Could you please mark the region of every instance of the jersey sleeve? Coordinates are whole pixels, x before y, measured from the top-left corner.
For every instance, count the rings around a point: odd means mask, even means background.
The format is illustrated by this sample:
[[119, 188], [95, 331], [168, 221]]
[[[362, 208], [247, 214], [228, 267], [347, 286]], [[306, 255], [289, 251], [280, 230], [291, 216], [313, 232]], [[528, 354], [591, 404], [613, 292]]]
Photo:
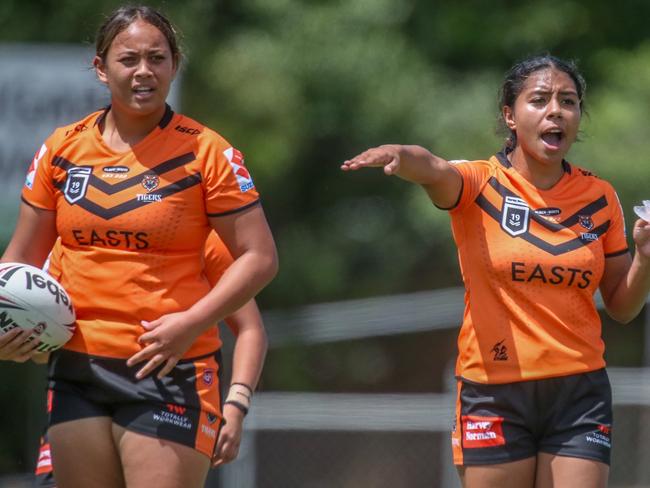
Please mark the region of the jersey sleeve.
[[55, 210], [56, 206], [55, 193], [52, 175], [53, 171], [51, 161], [55, 136], [53, 133], [42, 145], [36, 153], [28, 170], [21, 195], [23, 201], [35, 207], [48, 210]]
[[451, 212], [456, 212], [462, 210], [474, 201], [481, 191], [490, 173], [490, 167], [487, 161], [460, 161], [456, 162], [452, 161], [451, 163], [461, 176], [462, 180], [462, 186], [460, 195], [458, 201], [454, 207], [447, 209]]
[[222, 138], [215, 143], [210, 145], [204, 157], [204, 179], [207, 215], [216, 217], [233, 213], [253, 205], [258, 202], [259, 196], [249, 171], [245, 166], [243, 154]]
[[604, 236], [603, 248], [606, 257], [613, 257], [628, 252], [628, 246], [626, 236], [625, 224], [623, 211], [617, 194], [611, 185], [607, 184], [607, 189], [606, 196], [608, 203], [608, 207], [610, 210], [610, 225]]

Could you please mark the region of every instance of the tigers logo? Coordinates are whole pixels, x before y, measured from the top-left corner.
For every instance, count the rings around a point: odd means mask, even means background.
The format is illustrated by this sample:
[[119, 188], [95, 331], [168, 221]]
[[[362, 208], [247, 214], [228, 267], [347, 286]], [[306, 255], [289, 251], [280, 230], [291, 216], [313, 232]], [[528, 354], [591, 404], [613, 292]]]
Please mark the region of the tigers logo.
[[204, 383], [208, 386], [210, 386], [213, 384], [214, 380], [215, 371], [212, 369], [205, 369], [202, 375], [202, 379]]
[[76, 167], [72, 168], [67, 171], [67, 177], [65, 183], [64, 194], [65, 198], [70, 204], [74, 204], [78, 201], [84, 198], [86, 193], [90, 176], [92, 172], [92, 167]]
[[509, 234], [514, 237], [526, 233], [528, 229], [529, 216], [530, 210], [525, 201], [520, 198], [515, 197], [505, 196], [504, 205], [502, 209], [502, 216], [501, 227]]
[[232, 147], [225, 150], [223, 154], [225, 155], [229, 162], [239, 185], [241, 191], [245, 192], [255, 187], [251, 175], [245, 167], [243, 154], [238, 150]]
[[592, 219], [591, 216], [580, 215], [579, 217], [578, 215], [579, 224], [588, 231], [593, 229], [594, 228], [594, 224]]
[[148, 193], [156, 189], [159, 185], [159, 179], [158, 175], [154, 174], [144, 175], [142, 182], [142, 185]]

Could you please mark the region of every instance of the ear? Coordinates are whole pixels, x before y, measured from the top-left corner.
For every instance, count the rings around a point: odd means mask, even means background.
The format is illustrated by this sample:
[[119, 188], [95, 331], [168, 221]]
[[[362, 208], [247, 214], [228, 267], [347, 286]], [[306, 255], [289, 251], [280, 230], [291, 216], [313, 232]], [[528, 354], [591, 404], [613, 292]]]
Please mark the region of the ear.
[[502, 106], [502, 113], [503, 119], [510, 130], [516, 131], [516, 122], [514, 116], [514, 110], [509, 106]]
[[105, 65], [103, 61], [100, 56], [95, 56], [93, 60], [93, 65], [95, 69], [96, 74], [99, 81], [105, 84], [108, 84], [108, 79]]

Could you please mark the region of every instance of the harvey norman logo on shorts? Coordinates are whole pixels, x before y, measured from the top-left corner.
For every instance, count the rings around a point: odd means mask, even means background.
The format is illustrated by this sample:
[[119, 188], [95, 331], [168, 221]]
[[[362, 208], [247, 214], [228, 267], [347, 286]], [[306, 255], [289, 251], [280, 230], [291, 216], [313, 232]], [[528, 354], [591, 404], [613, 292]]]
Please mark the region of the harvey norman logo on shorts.
[[468, 415], [462, 417], [462, 444], [464, 448], [482, 448], [496, 446], [505, 445], [506, 441], [502, 430], [503, 417], [487, 417]]

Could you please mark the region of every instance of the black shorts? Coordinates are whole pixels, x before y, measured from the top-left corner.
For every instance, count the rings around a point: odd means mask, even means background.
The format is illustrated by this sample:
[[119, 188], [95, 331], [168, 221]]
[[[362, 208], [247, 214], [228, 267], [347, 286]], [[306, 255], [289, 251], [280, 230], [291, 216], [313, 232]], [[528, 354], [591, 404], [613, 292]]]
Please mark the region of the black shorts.
[[561, 377], [496, 385], [479, 384], [462, 380], [458, 381], [458, 394], [455, 423], [452, 434], [452, 447], [455, 465], [476, 465], [497, 464], [514, 461], [536, 456], [539, 452], [598, 461], [610, 465], [611, 448], [612, 408], [611, 388], [605, 368], [597, 371]]
[[140, 364], [130, 368], [126, 366], [126, 360], [92, 356], [65, 350], [53, 352], [49, 362], [48, 426], [68, 421], [91, 417], [109, 417], [117, 424], [129, 430], [157, 438], [173, 441], [193, 448], [211, 457], [213, 453], [221, 422], [221, 395], [219, 390], [220, 352], [208, 356], [179, 361], [173, 371], [162, 379], [156, 377], [156, 371], [140, 381], [135, 379], [135, 374], [144, 364]]

